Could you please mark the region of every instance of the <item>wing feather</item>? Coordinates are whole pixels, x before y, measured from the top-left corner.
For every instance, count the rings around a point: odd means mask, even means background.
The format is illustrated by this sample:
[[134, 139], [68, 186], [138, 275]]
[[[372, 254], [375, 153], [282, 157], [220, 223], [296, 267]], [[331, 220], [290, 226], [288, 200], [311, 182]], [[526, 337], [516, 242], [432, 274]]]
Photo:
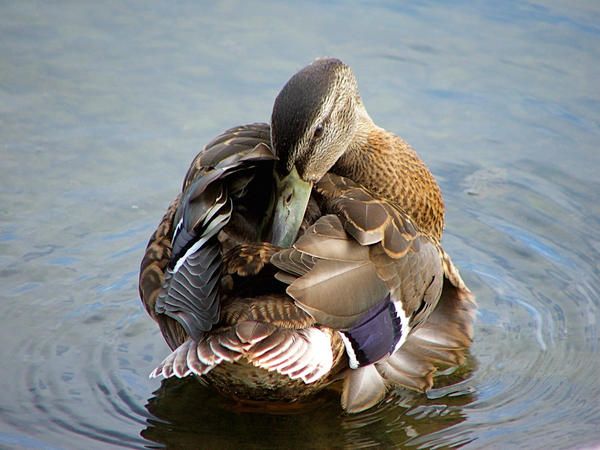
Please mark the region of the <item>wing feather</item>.
[[330, 372], [335, 362], [332, 349], [331, 334], [314, 327], [299, 329], [285, 329], [266, 326], [257, 322], [243, 321], [232, 328], [211, 333], [199, 341], [188, 339], [164, 359], [149, 376], [153, 378], [160, 376], [167, 378], [174, 376], [181, 378], [193, 373], [197, 375], [204, 375], [224, 361], [233, 362], [244, 358], [251, 364], [268, 371], [275, 371], [292, 379], [299, 379], [308, 384], [319, 380]]
[[193, 161], [185, 178], [182, 193], [171, 205], [157, 230], [150, 240], [140, 269], [140, 296], [148, 311], [159, 324], [165, 338], [172, 349], [182, 344], [188, 335], [198, 340], [220, 320], [219, 281], [223, 267], [221, 251], [217, 236], [230, 221], [235, 211], [237, 199], [245, 193], [248, 185], [256, 180], [254, 174], [260, 170], [271, 170], [275, 157], [270, 148], [270, 130], [268, 124], [251, 124], [228, 130], [208, 144]]

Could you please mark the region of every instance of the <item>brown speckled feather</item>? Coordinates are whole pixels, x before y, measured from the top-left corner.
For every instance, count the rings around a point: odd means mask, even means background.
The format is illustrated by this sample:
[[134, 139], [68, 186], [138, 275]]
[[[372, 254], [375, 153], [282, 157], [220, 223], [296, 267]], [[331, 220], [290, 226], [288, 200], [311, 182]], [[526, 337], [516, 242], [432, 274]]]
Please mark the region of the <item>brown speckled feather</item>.
[[175, 320], [163, 314], [157, 314], [155, 310], [156, 300], [163, 284], [167, 267], [171, 259], [171, 238], [174, 218], [180, 199], [179, 195], [169, 206], [159, 225], [150, 239], [141, 263], [139, 281], [139, 289], [140, 297], [149, 315], [157, 322], [164, 337], [170, 348], [175, 349], [184, 341], [187, 336], [182, 326]]
[[[322, 197], [322, 209], [327, 212], [336, 213], [333, 217], [341, 221], [338, 226], [336, 239], [322, 239], [323, 233], [307, 233], [297, 241], [294, 248], [308, 253], [321, 250], [321, 256], [330, 259], [361, 260], [369, 263], [377, 276], [375, 281], [368, 282], [367, 278], [357, 280], [356, 284], [362, 287], [361, 291], [378, 282], [382, 282], [395, 299], [401, 300], [406, 315], [411, 317], [411, 326], [416, 326], [425, 320], [437, 303], [441, 290], [443, 275], [440, 251], [434, 240], [417, 229], [408, 215], [394, 204], [377, 197], [361, 186], [345, 178], [328, 174], [316, 185], [316, 190]], [[345, 243], [345, 254], [327, 255], [322, 252], [330, 252], [341, 245]], [[371, 298], [370, 302], [365, 303], [361, 311], [371, 308], [376, 300]], [[332, 231], [336, 228], [336, 221], [328, 218], [327, 223]], [[354, 296], [350, 296], [347, 303], [362, 304]], [[323, 296], [323, 301], [332, 301], [332, 296]], [[314, 227], [325, 221], [323, 217]], [[352, 236], [353, 240], [347, 236], [346, 232]], [[294, 297], [289, 288], [287, 292]], [[369, 292], [368, 296], [377, 295]]]
[[444, 223], [444, 205], [440, 189], [433, 176], [416, 152], [402, 138], [375, 126], [364, 133], [360, 141], [342, 156], [333, 168], [332, 172], [344, 176], [365, 187], [378, 196], [392, 201], [411, 217], [418, 228], [438, 241], [441, 239]]

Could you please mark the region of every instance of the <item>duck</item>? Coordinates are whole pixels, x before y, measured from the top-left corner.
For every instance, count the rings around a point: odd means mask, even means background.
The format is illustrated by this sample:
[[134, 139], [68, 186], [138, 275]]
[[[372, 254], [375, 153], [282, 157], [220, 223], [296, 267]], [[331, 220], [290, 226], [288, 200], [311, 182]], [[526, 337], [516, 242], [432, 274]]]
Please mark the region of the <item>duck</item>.
[[476, 300], [440, 243], [445, 223], [445, 208], [439, 184], [414, 149], [398, 136], [376, 125], [365, 109], [352, 68], [336, 58], [319, 58], [292, 75], [274, 100], [270, 123], [253, 123], [230, 128], [208, 143], [191, 163], [180, 190], [150, 238], [140, 266], [139, 291], [144, 308], [158, 326], [171, 352], [152, 372], [150, 377], [179, 378], [194, 376], [227, 397], [242, 401], [291, 403], [311, 400], [322, 390], [339, 386], [341, 406], [348, 414], [368, 410], [383, 400], [390, 389], [398, 387], [424, 392], [432, 389], [437, 369], [462, 365], [472, 340]]

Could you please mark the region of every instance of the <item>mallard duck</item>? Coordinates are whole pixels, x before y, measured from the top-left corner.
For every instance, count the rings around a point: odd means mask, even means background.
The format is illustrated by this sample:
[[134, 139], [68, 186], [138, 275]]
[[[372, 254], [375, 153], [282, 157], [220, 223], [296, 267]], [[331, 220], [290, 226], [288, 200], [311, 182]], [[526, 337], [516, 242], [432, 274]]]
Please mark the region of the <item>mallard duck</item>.
[[375, 125], [364, 107], [352, 69], [336, 58], [318, 59], [292, 76], [275, 99], [270, 125], [260, 122], [229, 129], [205, 146], [192, 162], [181, 189], [151, 238], [141, 264], [139, 286], [141, 299], [172, 351], [150, 375], [168, 378], [196, 375], [223, 393], [237, 399], [291, 401], [307, 398], [335, 381], [342, 381], [341, 405], [347, 412], [358, 412], [376, 405], [390, 388], [397, 385], [425, 392], [432, 387], [436, 367], [461, 364], [471, 340], [475, 300], [440, 242], [444, 225], [444, 205], [439, 185], [418, 155], [403, 139]]

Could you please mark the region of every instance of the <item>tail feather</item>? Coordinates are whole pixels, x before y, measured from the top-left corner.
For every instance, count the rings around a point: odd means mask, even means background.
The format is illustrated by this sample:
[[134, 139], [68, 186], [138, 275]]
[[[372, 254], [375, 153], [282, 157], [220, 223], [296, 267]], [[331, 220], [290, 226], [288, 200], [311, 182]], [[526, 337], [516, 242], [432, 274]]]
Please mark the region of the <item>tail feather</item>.
[[473, 322], [476, 306], [473, 296], [466, 287], [457, 287], [446, 279], [444, 285], [441, 297], [435, 309], [424, 323], [409, 336], [403, 346], [387, 359], [376, 363], [377, 370], [385, 379], [387, 383], [399, 385], [419, 391], [425, 391], [431, 388], [433, 384], [433, 375], [440, 365], [453, 366], [463, 364], [466, 349], [471, 345], [473, 333]]
[[344, 379], [341, 401], [343, 409], [350, 413], [354, 413], [366, 410], [372, 407], [378, 403], [384, 398], [386, 390], [386, 386], [383, 378], [373, 364], [356, 369], [352, 369], [348, 371]]
[[376, 369], [385, 380], [387, 384], [399, 385], [413, 390], [424, 391], [431, 387], [433, 383], [433, 374], [436, 368], [430, 364], [419, 364], [420, 361], [403, 357], [401, 361], [402, 366], [398, 366], [391, 363], [394, 359], [394, 355], [387, 360], [376, 364]]

